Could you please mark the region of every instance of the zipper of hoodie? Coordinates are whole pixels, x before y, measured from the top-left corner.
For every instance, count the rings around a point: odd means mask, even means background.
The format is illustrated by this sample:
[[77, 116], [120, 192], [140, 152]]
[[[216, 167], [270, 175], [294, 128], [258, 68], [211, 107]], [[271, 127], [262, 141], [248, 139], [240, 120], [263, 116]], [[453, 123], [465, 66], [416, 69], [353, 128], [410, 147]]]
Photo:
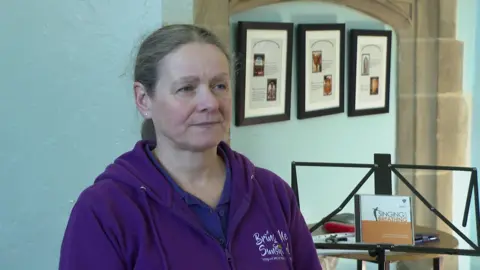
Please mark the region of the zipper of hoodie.
[[[233, 258], [229, 250], [230, 250], [231, 246], [231, 242], [227, 240], [223, 245], [220, 243], [218, 241], [215, 237], [210, 234], [202, 227], [188, 219], [185, 218], [177, 212], [173, 211], [174, 215], [175, 215], [186, 222], [187, 223], [201, 234], [205, 235], [206, 237], [211, 239], [222, 248], [222, 252], [224, 252], [227, 260], [228, 265], [230, 270], [235, 270], [235, 268], [233, 264]], [[142, 189], [145, 193], [147, 195], [155, 201], [161, 205], [162, 205], [155, 195], [151, 193], [147, 187], [141, 185], [140, 189]], [[181, 209], [182, 212], [185, 209]]]
[[233, 263], [233, 257], [230, 252], [230, 250], [231, 242], [227, 240], [225, 243], [219, 243], [218, 239], [213, 236], [207, 232], [204, 228], [202, 228], [189, 220], [188, 219], [187, 223], [194, 228], [204, 234], [207, 238], [211, 238], [215, 243], [218, 246], [220, 246], [226, 258], [228, 266], [230, 270], [234, 270], [236, 269]]
[[189, 220], [187, 221], [189, 225], [202, 232], [207, 238], [211, 238], [216, 244], [220, 246], [225, 255], [228, 265], [230, 270], [235, 270], [235, 267], [233, 263], [233, 257], [230, 252], [231, 244], [232, 243], [228, 240], [227, 239], [225, 243], [219, 243], [218, 239], [213, 236], [207, 232], [204, 228], [198, 228], [201, 227]]

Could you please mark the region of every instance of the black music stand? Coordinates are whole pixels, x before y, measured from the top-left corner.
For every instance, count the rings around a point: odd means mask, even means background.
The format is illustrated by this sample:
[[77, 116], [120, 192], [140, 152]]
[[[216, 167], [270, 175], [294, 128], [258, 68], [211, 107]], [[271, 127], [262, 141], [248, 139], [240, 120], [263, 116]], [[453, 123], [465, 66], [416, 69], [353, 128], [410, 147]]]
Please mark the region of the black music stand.
[[[346, 163], [308, 162], [292, 162], [291, 167], [291, 185], [296, 197], [297, 202], [300, 207], [297, 173], [297, 167], [329, 167], [352, 168], [367, 168], [371, 169], [367, 173], [339, 206], [327, 216], [310, 228], [310, 232], [314, 232], [342, 210], [369, 178], [373, 174], [375, 174], [375, 194], [382, 195], [392, 195], [392, 172], [396, 175], [401, 182], [406, 185], [411, 192], [440, 219], [444, 222], [467, 243], [474, 249], [458, 249], [425, 247], [385, 244], [349, 244], [327, 243], [315, 243], [315, 248], [320, 249], [357, 250], [363, 250], [368, 251], [369, 255], [375, 258], [379, 270], [385, 270], [386, 251], [453, 255], [480, 256], [480, 222], [480, 208], [479, 187], [477, 169], [472, 167], [437, 166], [419, 165], [391, 164], [391, 154], [374, 154], [374, 164]], [[466, 236], [413, 187], [397, 169], [460, 171], [471, 172], [470, 180], [463, 218], [462, 226], [466, 227], [468, 219], [469, 209], [471, 203], [472, 197], [474, 197], [477, 240], [477, 245]], [[361, 270], [361, 261], [357, 261], [357, 268]]]

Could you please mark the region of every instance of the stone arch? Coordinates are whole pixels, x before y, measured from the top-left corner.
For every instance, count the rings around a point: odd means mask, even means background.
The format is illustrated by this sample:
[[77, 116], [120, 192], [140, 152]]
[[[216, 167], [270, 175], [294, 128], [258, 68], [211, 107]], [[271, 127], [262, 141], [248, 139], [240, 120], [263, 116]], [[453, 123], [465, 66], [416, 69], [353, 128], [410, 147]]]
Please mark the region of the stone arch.
[[[341, 0], [312, 0], [315, 2], [325, 2], [334, 3], [349, 7], [375, 18], [393, 27], [398, 32], [412, 28], [413, 1], [385, 1]], [[296, 0], [260, 0], [256, 1], [242, 0], [231, 0], [229, 7], [229, 14], [233, 14], [249, 10], [258, 7], [283, 2], [291, 2]]]
[[[397, 35], [397, 63], [391, 63], [397, 65], [397, 96], [393, 97], [397, 105], [396, 142], [395, 163], [412, 164], [430, 164], [463, 166], [467, 165], [467, 146], [469, 126], [468, 102], [463, 94], [463, 44], [456, 39], [456, 19], [457, 0], [437, 0], [433, 1], [417, 0], [310, 0], [321, 2], [333, 3], [351, 8], [371, 16], [393, 27]], [[207, 27], [216, 33], [225, 43], [229, 45], [230, 34], [229, 15], [245, 11], [261, 6], [296, 0], [232, 0], [228, 1], [206, 0], [194, 0], [194, 23]], [[441, 172], [434, 174], [411, 171], [407, 177], [425, 197], [435, 203], [438, 209], [450, 219], [453, 215], [452, 203], [453, 177], [451, 173]], [[427, 210], [421, 207], [415, 210], [417, 223], [438, 228], [446, 231], [450, 231], [442, 221], [438, 220]], [[397, 193], [411, 195], [408, 189], [403, 185], [397, 185]], [[457, 269], [459, 265], [453, 262], [445, 268]]]

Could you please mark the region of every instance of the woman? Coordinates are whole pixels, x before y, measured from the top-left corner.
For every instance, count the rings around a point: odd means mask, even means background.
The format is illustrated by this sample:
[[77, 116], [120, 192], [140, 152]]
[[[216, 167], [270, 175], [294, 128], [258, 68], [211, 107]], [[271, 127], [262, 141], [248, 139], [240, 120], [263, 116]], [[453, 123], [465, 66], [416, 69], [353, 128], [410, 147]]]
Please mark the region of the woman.
[[232, 105], [230, 85], [230, 59], [226, 50], [215, 36], [206, 30], [192, 25], [171, 25], [160, 29], [149, 36], [140, 47], [136, 61], [134, 90], [136, 106], [145, 119], [144, 130], [154, 131], [150, 140], [139, 141], [130, 152], [123, 154], [96, 179], [94, 184], [82, 192], [72, 211], [63, 241], [60, 262], [60, 270], [88, 269], [129, 270], [246, 269], [279, 270], [283, 269], [308, 270], [321, 269], [310, 233], [295, 201], [293, 192], [283, 180], [268, 170], [256, 167], [245, 157], [229, 148], [222, 140], [230, 125]]

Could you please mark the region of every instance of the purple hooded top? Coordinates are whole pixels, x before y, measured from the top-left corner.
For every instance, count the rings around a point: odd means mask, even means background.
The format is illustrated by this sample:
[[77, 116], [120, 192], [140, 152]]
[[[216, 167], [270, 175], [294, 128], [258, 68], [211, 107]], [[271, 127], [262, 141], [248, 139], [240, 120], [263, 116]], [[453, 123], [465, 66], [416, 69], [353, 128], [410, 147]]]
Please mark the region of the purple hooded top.
[[59, 270], [184, 270], [188, 269], [223, 270], [321, 270], [313, 240], [297, 204], [292, 189], [278, 176], [268, 170], [256, 167], [245, 157], [229, 148], [228, 144], [220, 143], [219, 147], [226, 155], [231, 171], [231, 189], [226, 244], [221, 245], [207, 233], [197, 217], [151, 160], [145, 150], [148, 142], [140, 140], [132, 150], [119, 157], [96, 179], [94, 184], [83, 191], [79, 197], [72, 211], [62, 243]]

